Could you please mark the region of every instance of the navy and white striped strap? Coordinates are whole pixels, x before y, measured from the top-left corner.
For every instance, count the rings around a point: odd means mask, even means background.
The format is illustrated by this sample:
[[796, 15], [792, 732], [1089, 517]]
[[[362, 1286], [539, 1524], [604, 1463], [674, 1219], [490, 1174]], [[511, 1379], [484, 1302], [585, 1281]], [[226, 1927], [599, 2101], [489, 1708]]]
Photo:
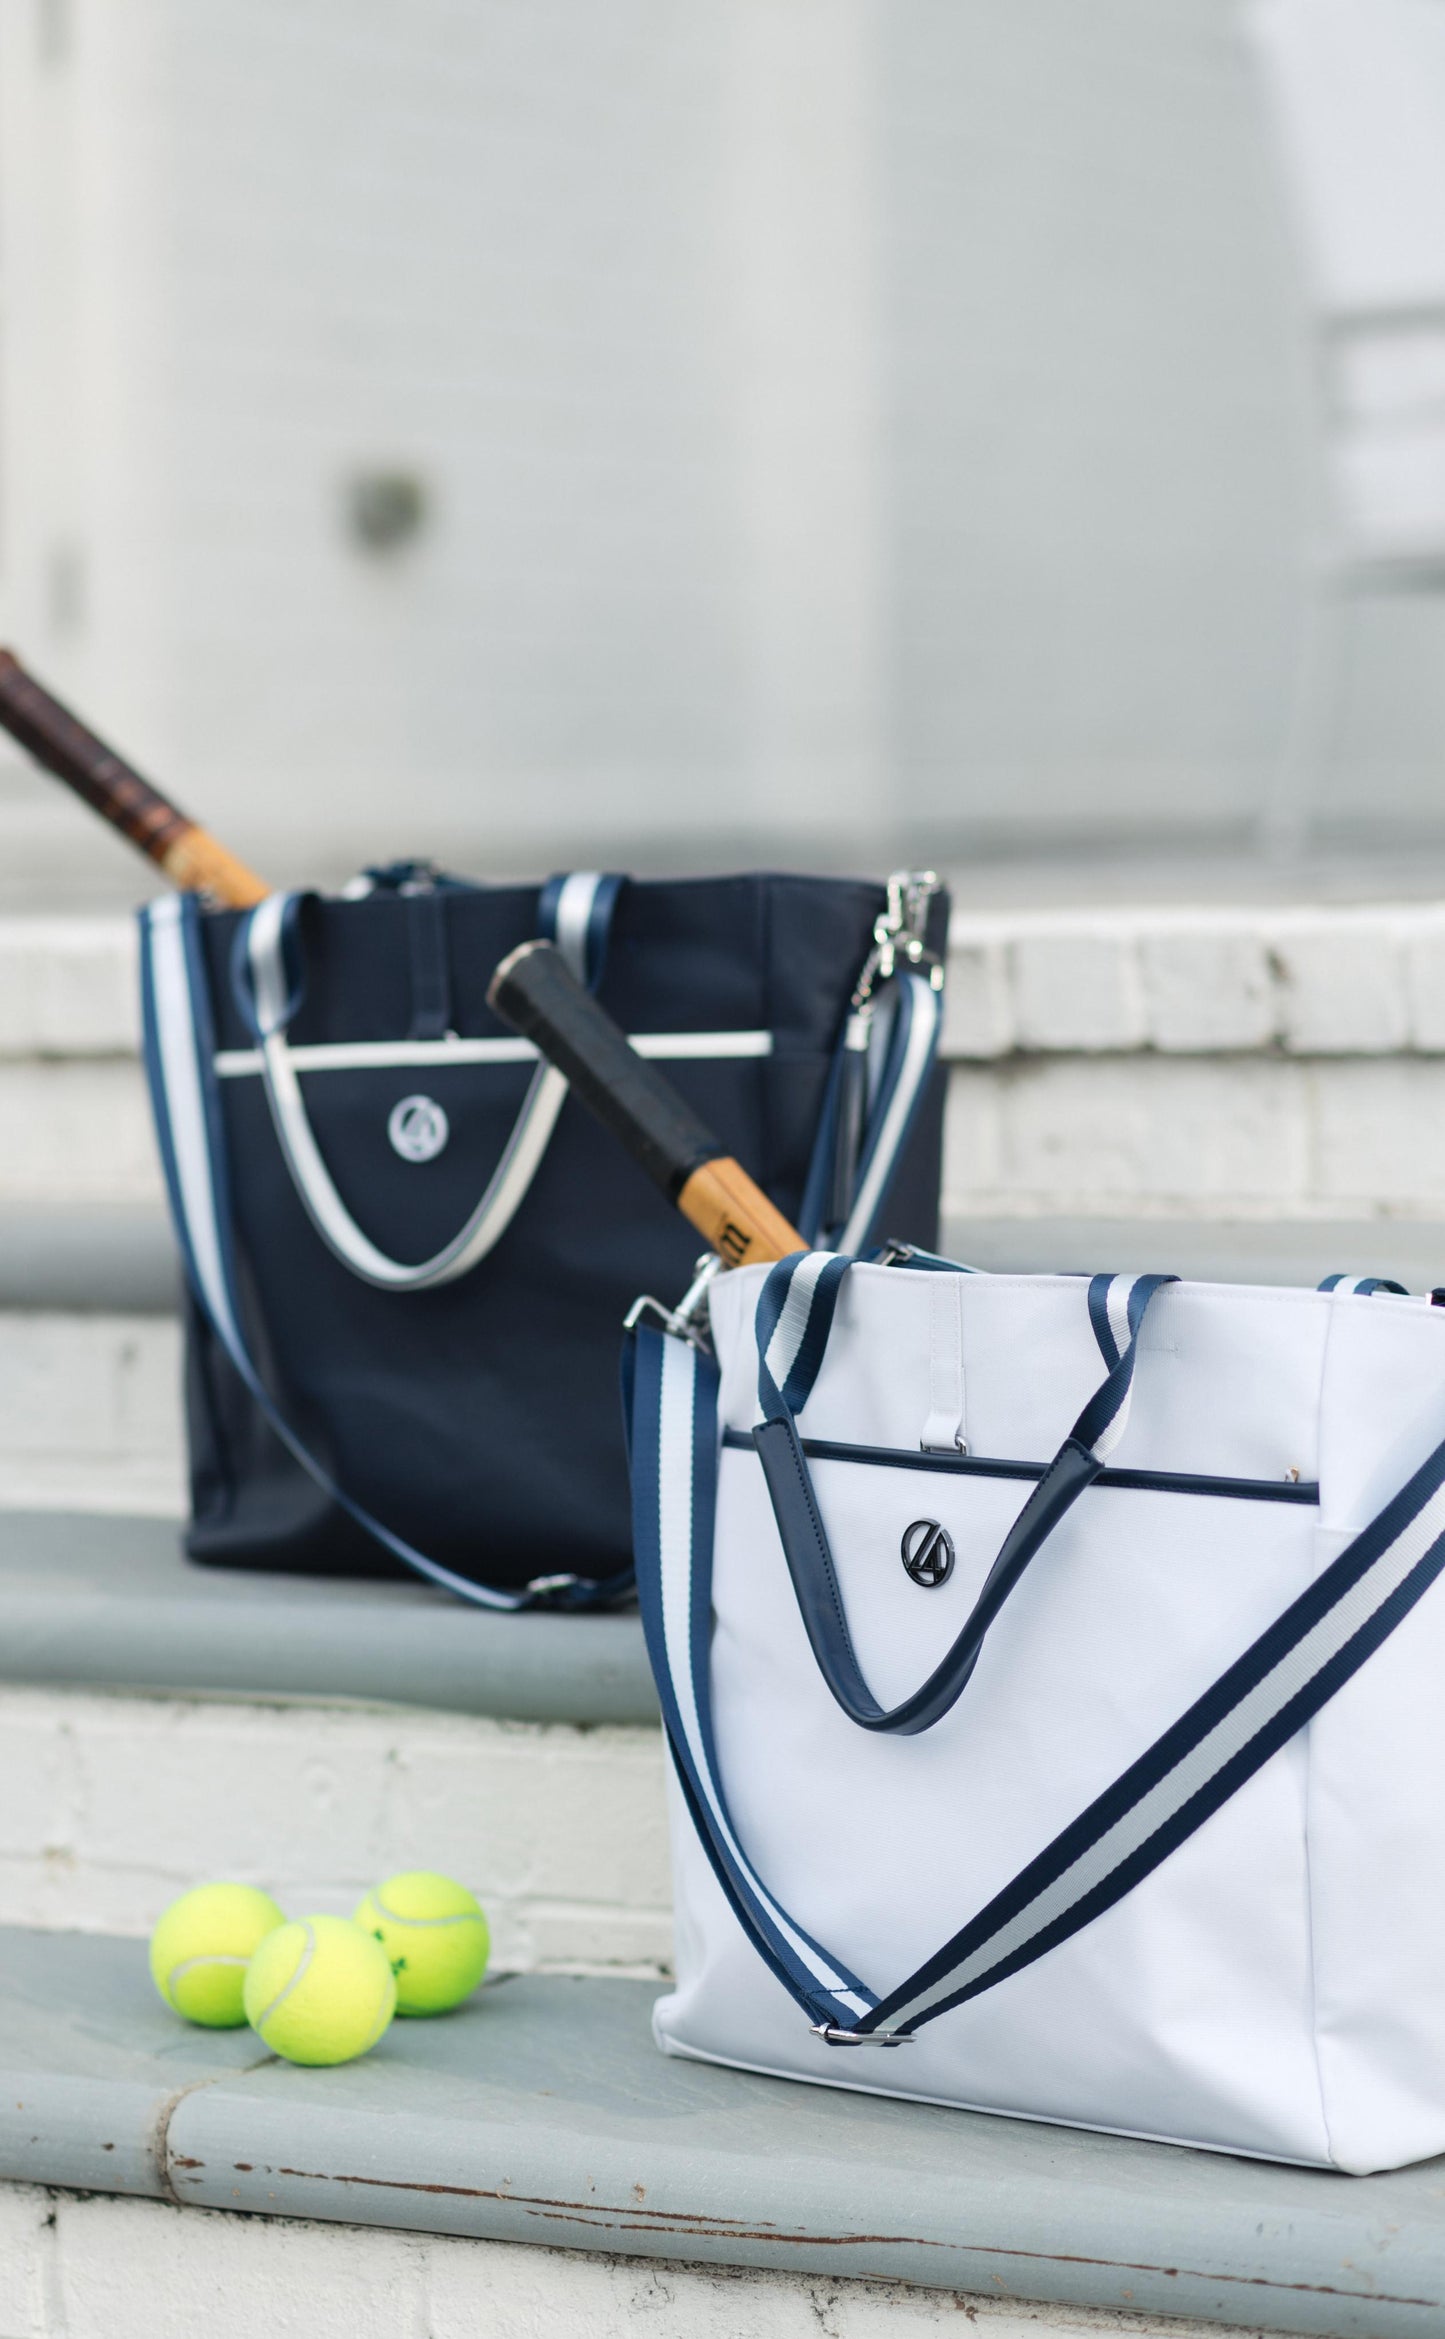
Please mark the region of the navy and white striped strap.
[[836, 1701], [853, 1722], [870, 1731], [912, 1736], [932, 1727], [958, 1700], [972, 1677], [988, 1631], [1026, 1571], [1117, 1444], [1127, 1422], [1139, 1333], [1154, 1294], [1174, 1278], [1162, 1276], [1096, 1277], [1089, 1288], [1089, 1307], [1110, 1369], [1013, 1523], [964, 1624], [934, 1671], [910, 1696], [891, 1708], [881, 1706], [868, 1686], [854, 1649], [833, 1558], [794, 1415], [806, 1402], [824, 1358], [837, 1302], [852, 1261], [825, 1253], [796, 1254], [773, 1268], [760, 1296], [756, 1321], [761, 1422], [753, 1434], [798, 1605], [819, 1670]]
[[[316, 1140], [288, 1042], [288, 1029], [300, 1003], [299, 928], [304, 895], [271, 894], [237, 928], [232, 987], [259, 1044], [264, 1084], [275, 1135], [299, 1197], [320, 1238], [349, 1271], [378, 1288], [407, 1292], [437, 1288], [468, 1274], [499, 1242], [525, 1198], [544, 1158], [568, 1091], [564, 1076], [545, 1061], [538, 1065], [496, 1166], [472, 1212], [454, 1237], [428, 1259], [413, 1263], [397, 1261], [372, 1242], [345, 1205]], [[594, 988], [601, 974], [611, 917], [623, 880], [588, 871], [553, 880], [543, 889], [538, 916], [544, 935], [554, 937], [575, 974]]]
[[603, 975], [613, 916], [624, 881], [618, 873], [574, 872], [551, 877], [541, 890], [538, 911], [538, 933], [555, 944], [577, 980], [595, 992]]
[[197, 903], [192, 896], [166, 896], [141, 911], [141, 978], [145, 1060], [172, 1215], [191, 1289], [224, 1351], [278, 1438], [323, 1492], [408, 1569], [472, 1604], [495, 1610], [516, 1610], [553, 1596], [570, 1605], [589, 1605], [618, 1597], [630, 1586], [628, 1575], [598, 1584], [557, 1585], [550, 1595], [498, 1590], [471, 1581], [418, 1551], [350, 1498], [290, 1426], [261, 1379], [247, 1341], [235, 1274], [226, 1148], [214, 1067], [215, 1046]]
[[[712, 1361], [675, 1336], [649, 1331], [636, 1336], [631, 1399], [635, 1537], [640, 1602], [674, 1762], [700, 1839], [744, 1931], [814, 2025], [854, 2040], [896, 2041], [1047, 1954], [1124, 1897], [1248, 1781], [1354, 1674], [1408, 1614], [1445, 1566], [1445, 1442], [1322, 1574], [1142, 1756], [926, 1962], [886, 1993], [872, 1988], [800, 1928], [750, 1864], [731, 1819], [718, 1769], [710, 1703], [712, 1546], [718, 1450], [717, 1373]], [[766, 1333], [767, 1373], [780, 1401], [793, 1395], [812, 1350], [801, 1306], [789, 1317], [786, 1296]], [[814, 1285], [831, 1311], [842, 1280], [819, 1273]], [[1104, 1437], [1120, 1415], [1099, 1403], [1096, 1397]]]
[[718, 1452], [716, 1364], [690, 1343], [642, 1326], [633, 1333], [626, 1385], [634, 1495], [634, 1549], [641, 1614], [674, 1765], [695, 1826], [722, 1888], [759, 1953], [816, 2021], [851, 2024], [863, 2018], [876, 2001], [860, 1981], [795, 1922], [758, 1876], [738, 1838], [719, 1779], [710, 1697], [711, 1583]]
[[1138, 1338], [1149, 1305], [1157, 1290], [1178, 1279], [1169, 1275], [1098, 1275], [1089, 1279], [1088, 1304], [1091, 1325], [1108, 1370], [1108, 1377], [1085, 1407], [1071, 1433], [1072, 1440], [1087, 1448], [1101, 1467], [1117, 1447], [1128, 1423]]
[[[923, 1104], [935, 1063], [942, 1026], [943, 998], [926, 977], [905, 969], [879, 988], [872, 1014], [855, 1034], [851, 1017], [834, 1058], [798, 1222], [810, 1241], [854, 1256], [867, 1250], [877, 1239], [891, 1184]], [[832, 1225], [839, 1125], [856, 1051], [850, 1042], [859, 1036], [867, 1053], [866, 1075], [867, 1105], [856, 1162], [849, 1162], [846, 1214]]]

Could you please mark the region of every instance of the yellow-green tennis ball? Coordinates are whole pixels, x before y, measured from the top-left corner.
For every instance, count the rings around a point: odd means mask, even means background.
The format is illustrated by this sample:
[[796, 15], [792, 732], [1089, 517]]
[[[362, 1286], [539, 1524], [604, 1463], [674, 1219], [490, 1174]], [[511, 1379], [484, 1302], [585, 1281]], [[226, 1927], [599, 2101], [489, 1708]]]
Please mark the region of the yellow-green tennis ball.
[[357, 2058], [374, 2046], [391, 2023], [397, 1996], [390, 1965], [373, 1938], [348, 1919], [322, 1914], [286, 1924], [260, 1944], [247, 1972], [244, 1990], [245, 2015], [268, 2047], [291, 2063], [331, 2066]]
[[165, 1910], [150, 1939], [150, 1969], [157, 1989], [167, 2004], [189, 2021], [210, 2027], [239, 2027], [247, 2020], [242, 1998], [246, 1973], [251, 1957], [265, 1936], [286, 1923], [283, 1911], [268, 1894], [250, 1885], [210, 1884], [185, 1893]]
[[484, 1975], [491, 1945], [487, 1920], [477, 1900], [464, 1886], [433, 1872], [415, 1871], [398, 1874], [370, 1892], [358, 1906], [354, 1919], [380, 1942], [395, 1972], [398, 2014], [416, 2017], [449, 2011], [474, 1991]]

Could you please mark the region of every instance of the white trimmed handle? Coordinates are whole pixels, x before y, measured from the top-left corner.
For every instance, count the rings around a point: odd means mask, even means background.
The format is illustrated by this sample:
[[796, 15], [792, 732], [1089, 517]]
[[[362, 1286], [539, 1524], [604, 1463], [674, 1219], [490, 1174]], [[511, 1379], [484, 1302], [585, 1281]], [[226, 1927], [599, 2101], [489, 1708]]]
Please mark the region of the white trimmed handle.
[[[284, 925], [293, 896], [273, 893], [251, 914], [246, 932], [246, 952], [252, 980], [264, 1084], [277, 1140], [298, 1194], [320, 1237], [343, 1264], [371, 1285], [396, 1291], [436, 1288], [464, 1276], [485, 1257], [505, 1233], [527, 1193], [544, 1156], [567, 1092], [566, 1080], [549, 1065], [538, 1066], [496, 1169], [477, 1205], [455, 1237], [429, 1259], [411, 1266], [393, 1259], [374, 1244], [349, 1213], [331, 1177], [312, 1130], [287, 1038], [288, 986], [283, 947]], [[566, 880], [569, 936], [585, 938], [593, 898], [603, 878], [579, 873]]]

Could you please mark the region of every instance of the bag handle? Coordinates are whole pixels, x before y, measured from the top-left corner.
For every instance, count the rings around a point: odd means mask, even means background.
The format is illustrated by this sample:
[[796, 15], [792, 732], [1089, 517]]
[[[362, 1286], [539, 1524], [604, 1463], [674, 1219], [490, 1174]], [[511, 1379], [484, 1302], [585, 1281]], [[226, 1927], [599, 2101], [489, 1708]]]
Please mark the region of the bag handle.
[[824, 1253], [798, 1254], [772, 1268], [758, 1301], [759, 1403], [765, 1418], [753, 1433], [798, 1606], [816, 1662], [835, 1701], [855, 1724], [869, 1731], [910, 1735], [929, 1729], [953, 1707], [972, 1675], [987, 1632], [1034, 1557], [1118, 1444], [1127, 1420], [1138, 1339], [1151, 1300], [1174, 1276], [1094, 1277], [1090, 1284], [1088, 1309], [1111, 1368], [1013, 1523], [967, 1619], [937, 1668], [919, 1688], [891, 1710], [880, 1705], [869, 1688], [854, 1651], [836, 1571], [795, 1420], [822, 1366], [837, 1300], [853, 1261]]
[[[299, 1006], [300, 987], [290, 971], [297, 955], [302, 893], [271, 894], [242, 922], [237, 931], [234, 969], [236, 994], [258, 1040], [265, 1090], [277, 1141], [299, 1197], [321, 1239], [345, 1267], [372, 1286], [399, 1291], [431, 1290], [469, 1273], [499, 1241], [531, 1188], [568, 1092], [564, 1077], [548, 1064], [539, 1063], [491, 1179], [459, 1233], [429, 1259], [410, 1266], [394, 1259], [373, 1244], [344, 1205], [316, 1141], [288, 1043], [288, 1028]], [[600, 975], [611, 919], [623, 881], [619, 876], [588, 872], [552, 880], [542, 893], [538, 917], [577, 975], [594, 987]]]
[[719, 1443], [717, 1366], [686, 1338], [640, 1326], [634, 1334], [624, 1384], [630, 1426], [638, 1596], [673, 1762], [698, 1838], [746, 1936], [828, 2045], [897, 2045], [944, 2012], [987, 1991], [1067, 1940], [1131, 1891], [1227, 1801], [1336, 1694], [1401, 1623], [1445, 1567], [1445, 1442], [1319, 1576], [1130, 1767], [935, 1953], [888, 1993], [876, 1992], [799, 1926], [754, 1870], [736, 1832], [719, 1772], [711, 1706], [711, 1592]]
[[572, 1607], [606, 1605], [631, 1589], [631, 1570], [598, 1582], [561, 1573], [514, 1592], [477, 1584], [414, 1548], [350, 1497], [292, 1427], [265, 1385], [248, 1346], [236, 1278], [223, 1126], [214, 1064], [215, 1046], [195, 895], [171, 895], [151, 903], [140, 913], [142, 1006], [146, 1070], [172, 1214], [190, 1287], [216, 1338], [275, 1435], [325, 1495], [408, 1569], [474, 1606], [512, 1612], [542, 1603]]

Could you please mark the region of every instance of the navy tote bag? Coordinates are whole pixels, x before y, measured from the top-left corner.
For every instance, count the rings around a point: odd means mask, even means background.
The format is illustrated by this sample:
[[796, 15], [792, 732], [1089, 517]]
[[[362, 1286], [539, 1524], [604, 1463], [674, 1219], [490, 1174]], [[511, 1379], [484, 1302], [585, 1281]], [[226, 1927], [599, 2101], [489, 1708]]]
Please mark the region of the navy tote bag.
[[621, 1596], [631, 1585], [629, 1508], [617, 1379], [622, 1316], [641, 1291], [675, 1301], [692, 1277], [699, 1238], [484, 1000], [495, 963], [519, 942], [545, 933], [811, 1241], [856, 1251], [888, 1234], [931, 1247], [936, 1239], [941, 1123], [937, 1044], [947, 899], [930, 879], [867, 883], [776, 874], [648, 883], [581, 872], [538, 887], [475, 887], [402, 863], [333, 898], [276, 894], [250, 912], [203, 910], [192, 897], [165, 897], [140, 913], [147, 1069], [174, 1219], [188, 1275], [187, 1400], [192, 1512], [185, 1548], [204, 1563], [345, 1575], [414, 1571], [487, 1606], [580, 1605]]

